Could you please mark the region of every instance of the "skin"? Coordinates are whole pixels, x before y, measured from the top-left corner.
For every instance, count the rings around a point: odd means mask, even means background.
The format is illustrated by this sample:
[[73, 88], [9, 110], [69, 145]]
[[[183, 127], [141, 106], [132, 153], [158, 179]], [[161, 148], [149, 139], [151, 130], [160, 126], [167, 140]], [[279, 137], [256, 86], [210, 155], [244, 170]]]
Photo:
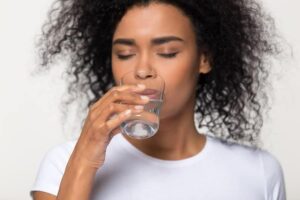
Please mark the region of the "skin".
[[[198, 51], [196, 44], [196, 40], [192, 25], [189, 19], [177, 8], [166, 4], [157, 4], [153, 3], [146, 7], [133, 7], [123, 17], [117, 27], [113, 37], [112, 55], [112, 68], [115, 81], [118, 82], [125, 73], [133, 70], [139, 76], [145, 78], [158, 74], [165, 80], [165, 96], [161, 111], [159, 132], [153, 137], [146, 140], [137, 140], [127, 137], [128, 141], [146, 154], [162, 159], [173, 160], [183, 159], [199, 153], [205, 145], [206, 137], [197, 133], [194, 123], [195, 92], [197, 79], [200, 73], [209, 73], [210, 66], [207, 58]], [[145, 89], [134, 86], [124, 85], [126, 86], [115, 86], [93, 105], [90, 108], [81, 135], [69, 160], [61, 182], [57, 197], [44, 192], [34, 192], [34, 200], [52, 200], [56, 199], [63, 200], [88, 200], [93, 184], [93, 180], [97, 171], [103, 164], [105, 160], [105, 149], [114, 135], [120, 132], [119, 125], [133, 114], [142, 111], [133, 107], [136, 105], [144, 105], [150, 101], [134, 94], [133, 91], [141, 91]], [[165, 36], [175, 36], [181, 40], [164, 41], [154, 45], [151, 41], [155, 38], [167, 37]], [[119, 39], [131, 39], [135, 45], [121, 44]], [[177, 53], [174, 57], [166, 58], [163, 54], [170, 54]], [[128, 105], [117, 104], [118, 101], [127, 101]], [[125, 60], [119, 58], [125, 56], [131, 55]], [[118, 115], [114, 118], [109, 118], [114, 114]]]

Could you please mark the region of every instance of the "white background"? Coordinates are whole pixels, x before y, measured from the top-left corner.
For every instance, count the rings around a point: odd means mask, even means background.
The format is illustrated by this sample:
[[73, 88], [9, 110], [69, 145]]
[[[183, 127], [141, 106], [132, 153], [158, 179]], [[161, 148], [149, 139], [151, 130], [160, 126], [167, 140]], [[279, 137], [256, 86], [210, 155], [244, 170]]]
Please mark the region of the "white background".
[[[73, 127], [71, 122], [63, 129], [61, 125], [61, 116], [59, 108], [60, 99], [65, 89], [65, 85], [61, 78], [62, 65], [53, 69], [49, 75], [43, 75], [33, 78], [29, 72], [36, 66], [33, 41], [40, 29], [42, 23], [45, 19], [47, 11], [52, 1], [48, 0], [0, 0], [0, 200], [29, 200], [29, 190], [35, 178], [40, 160], [47, 150], [54, 145], [62, 142], [79, 133], [78, 126]], [[263, 3], [275, 18], [278, 29], [293, 49], [293, 57], [283, 59], [275, 63], [277, 75], [273, 77], [274, 83], [273, 105], [269, 118], [266, 122], [262, 132], [265, 148], [278, 158], [282, 165], [285, 175], [288, 200], [300, 200], [300, 163], [299, 152], [300, 133], [299, 129], [300, 121], [299, 113], [300, 109], [300, 23], [299, 0], [264, 0]]]

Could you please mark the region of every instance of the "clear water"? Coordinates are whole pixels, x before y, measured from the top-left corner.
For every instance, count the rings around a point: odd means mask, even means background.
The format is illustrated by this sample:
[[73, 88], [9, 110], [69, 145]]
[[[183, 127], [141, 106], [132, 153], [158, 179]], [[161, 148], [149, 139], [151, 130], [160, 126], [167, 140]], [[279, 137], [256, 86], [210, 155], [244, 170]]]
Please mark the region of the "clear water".
[[159, 127], [159, 115], [160, 109], [162, 102], [162, 100], [150, 100], [150, 102], [149, 103], [145, 105], [144, 109], [145, 111], [143, 113], [135, 115], [130, 119], [125, 121], [121, 124], [121, 129], [124, 134], [126, 134], [131, 137], [138, 139], [145, 139], [153, 136], [157, 131]]

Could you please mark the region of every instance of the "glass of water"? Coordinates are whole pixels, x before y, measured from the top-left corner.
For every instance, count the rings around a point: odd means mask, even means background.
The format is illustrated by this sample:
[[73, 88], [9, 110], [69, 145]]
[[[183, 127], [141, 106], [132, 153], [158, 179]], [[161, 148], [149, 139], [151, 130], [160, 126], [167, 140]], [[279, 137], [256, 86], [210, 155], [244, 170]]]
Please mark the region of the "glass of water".
[[127, 73], [121, 78], [120, 85], [132, 85], [143, 84], [147, 87], [141, 92], [136, 93], [140, 95], [148, 96], [150, 100], [144, 107], [143, 112], [136, 114], [132, 115], [129, 119], [123, 122], [120, 127], [123, 134], [125, 134], [133, 138], [140, 139], [145, 139], [151, 137], [158, 131], [159, 125], [159, 119], [160, 109], [163, 102], [163, 96], [165, 84], [163, 79], [158, 75], [150, 77], [144, 78], [143, 79], [139, 77], [132, 71]]

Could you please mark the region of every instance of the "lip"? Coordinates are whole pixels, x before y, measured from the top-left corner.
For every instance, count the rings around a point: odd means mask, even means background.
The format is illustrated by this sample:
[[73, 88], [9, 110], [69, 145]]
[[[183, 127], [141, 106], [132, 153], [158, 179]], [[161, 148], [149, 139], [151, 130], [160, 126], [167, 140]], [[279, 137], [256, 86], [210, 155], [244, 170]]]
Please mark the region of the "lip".
[[152, 89], [147, 89], [143, 90], [144, 91], [137, 93], [140, 95], [148, 96], [150, 98], [158, 98], [160, 93], [158, 90]]

